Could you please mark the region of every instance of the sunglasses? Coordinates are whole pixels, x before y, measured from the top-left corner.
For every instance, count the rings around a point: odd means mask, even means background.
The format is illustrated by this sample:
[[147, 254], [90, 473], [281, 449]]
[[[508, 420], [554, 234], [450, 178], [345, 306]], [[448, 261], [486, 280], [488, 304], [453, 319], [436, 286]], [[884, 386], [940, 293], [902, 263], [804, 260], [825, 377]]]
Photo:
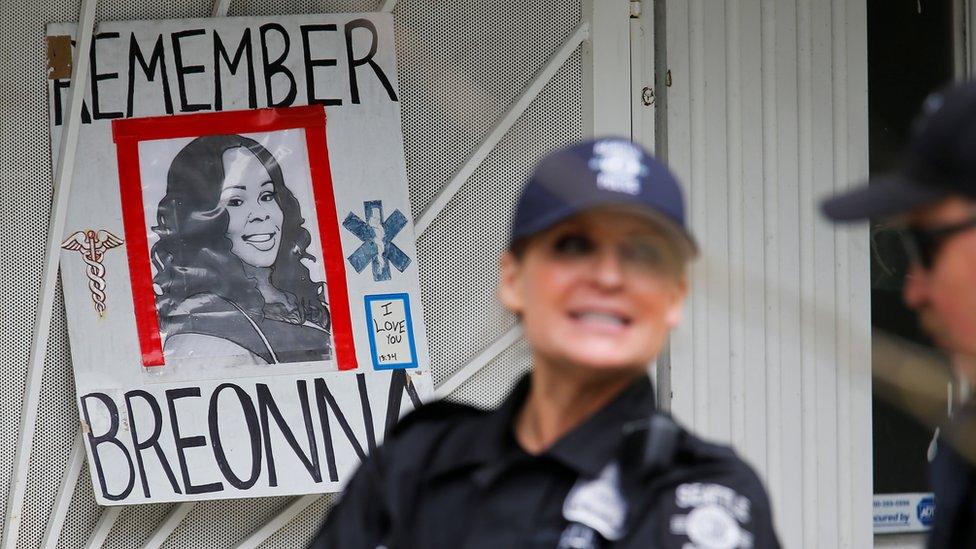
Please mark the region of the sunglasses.
[[919, 265], [929, 271], [934, 265], [941, 248], [947, 240], [959, 233], [976, 227], [976, 216], [957, 223], [934, 227], [922, 227], [911, 225], [900, 231], [902, 241], [909, 260], [913, 264]]

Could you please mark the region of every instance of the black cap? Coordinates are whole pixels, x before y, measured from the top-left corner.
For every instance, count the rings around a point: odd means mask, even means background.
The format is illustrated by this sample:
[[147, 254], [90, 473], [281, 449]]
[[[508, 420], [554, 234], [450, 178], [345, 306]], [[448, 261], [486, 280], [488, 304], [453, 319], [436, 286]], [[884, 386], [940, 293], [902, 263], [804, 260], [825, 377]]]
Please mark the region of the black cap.
[[918, 207], [930, 204], [952, 195], [962, 195], [976, 199], [976, 82], [953, 86], [932, 94], [923, 103], [922, 112], [915, 121], [904, 163], [899, 170], [886, 176], [872, 179], [870, 184], [824, 201], [822, 208], [825, 215], [832, 219], [842, 221], [887, 217], [908, 212]]
[[581, 142], [551, 153], [540, 161], [518, 200], [511, 230], [510, 243], [538, 233], [578, 213], [598, 207], [616, 206], [631, 209], [646, 216], [669, 234], [689, 257], [697, 255], [697, 246], [686, 225], [683, 194], [677, 180], [667, 167], [638, 145], [625, 138], [607, 138]]

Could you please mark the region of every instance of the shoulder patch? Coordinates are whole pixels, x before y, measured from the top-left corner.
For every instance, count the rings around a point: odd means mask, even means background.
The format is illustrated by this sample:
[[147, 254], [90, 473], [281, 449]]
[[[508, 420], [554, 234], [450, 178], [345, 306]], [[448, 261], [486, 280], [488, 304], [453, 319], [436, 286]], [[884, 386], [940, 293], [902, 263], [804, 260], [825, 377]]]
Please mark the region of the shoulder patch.
[[439, 424], [448, 425], [458, 420], [486, 415], [488, 412], [470, 406], [443, 400], [427, 403], [410, 412], [399, 421], [390, 434], [395, 436], [406, 432], [418, 425], [425, 425], [429, 426]]
[[688, 431], [685, 431], [684, 444], [682, 450], [689, 453], [697, 459], [720, 461], [740, 461], [739, 457], [731, 447], [707, 441], [702, 439]]

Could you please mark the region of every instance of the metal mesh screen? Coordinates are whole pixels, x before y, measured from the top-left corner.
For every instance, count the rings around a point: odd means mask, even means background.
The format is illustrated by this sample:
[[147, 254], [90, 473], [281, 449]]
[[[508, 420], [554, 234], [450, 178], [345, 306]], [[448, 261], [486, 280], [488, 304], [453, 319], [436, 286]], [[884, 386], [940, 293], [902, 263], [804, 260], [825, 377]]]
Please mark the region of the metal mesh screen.
[[575, 29], [581, 18], [581, 2], [521, 2], [516, 10], [507, 0], [475, 2], [420, 2], [404, 0], [395, 9], [400, 82], [403, 106], [402, 116], [407, 165], [411, 185], [410, 196], [416, 218], [454, 175], [532, 78]]
[[[0, 230], [6, 235], [0, 265], [0, 347], [2, 354], [0, 369], [0, 398], [5, 410], [0, 416], [0, 488], [5, 497], [10, 485], [22, 415], [21, 408], [42, 267], [44, 246], [50, 210], [51, 187], [45, 79], [44, 23], [78, 17], [79, 7], [72, 2], [35, 4], [31, 3], [5, 3], [0, 45], [3, 56], [0, 146], [4, 150], [1, 177], [3, 191], [0, 206]], [[24, 547], [37, 546], [43, 534], [77, 424], [77, 413], [72, 402], [73, 386], [62, 305], [56, 303], [42, 396], [47, 407], [38, 419], [33, 463], [28, 480], [28, 496], [31, 502], [23, 511]], [[80, 513], [75, 518], [86, 524]]]
[[[181, 18], [204, 17], [209, 16], [212, 3], [205, 0], [182, 0], [169, 2], [161, 1], [137, 2], [122, 0], [99, 0], [96, 15], [96, 22], [104, 21]], [[66, 3], [76, 7], [74, 2], [67, 2], [61, 0], [57, 3], [65, 4]], [[77, 16], [64, 20], [67, 21], [77, 21]]]
[[142, 547], [151, 536], [156, 526], [163, 521], [175, 505], [171, 504], [151, 504], [126, 507], [122, 510], [115, 527], [111, 531], [104, 543], [104, 547], [119, 549], [136, 549]]
[[[85, 547], [90, 536], [103, 510], [95, 503], [92, 484], [87, 465], [85, 465], [81, 471], [57, 545], [57, 549], [69, 549]], [[22, 526], [20, 541], [17, 546], [26, 547], [38, 547], [41, 540], [40, 536], [35, 540], [29, 539], [23, 534], [27, 534]], [[33, 501], [27, 500], [25, 508], [33, 507]], [[57, 476], [53, 476], [52, 481], [56, 483]], [[43, 526], [41, 530], [43, 536]]]
[[581, 79], [580, 51], [577, 51], [561, 69], [443, 212], [418, 241], [421, 288], [424, 293], [425, 319], [431, 350], [431, 366], [435, 384], [439, 384], [512, 325], [513, 319], [501, 310], [495, 295], [498, 256], [505, 247], [512, 208], [526, 175], [542, 155], [554, 148], [581, 137], [582, 119], [580, 86], [573, 84]]
[[40, 542], [46, 528], [50, 512], [54, 505], [63, 472], [67, 464], [78, 427], [78, 415], [74, 399], [74, 381], [70, 358], [63, 302], [59, 288], [56, 294], [55, 313], [52, 320], [46, 365], [42, 381], [41, 404], [38, 414], [31, 465], [28, 477], [26, 500], [32, 503], [29, 507], [25, 506], [21, 530], [22, 534], [18, 547], [34, 547]]
[[531, 357], [526, 343], [521, 340], [501, 354], [455, 390], [447, 399], [456, 402], [484, 409], [493, 409], [500, 405], [523, 374], [529, 371], [531, 364]]
[[[469, 2], [429, 2], [401, 0], [394, 9], [405, 150], [414, 216], [429, 205], [581, 20], [581, 0], [551, 3]], [[497, 255], [504, 247], [511, 206], [528, 170], [545, 151], [580, 137], [583, 132], [583, 71], [580, 51], [574, 53], [417, 244], [434, 380], [440, 383], [512, 325], [512, 319], [500, 311], [494, 294]], [[6, 497], [12, 476], [51, 198], [51, 179], [45, 75], [44, 27], [46, 23], [78, 20], [78, 0], [58, 0], [40, 3], [11, 3], [5, 9], [0, 35], [2, 116], [1, 146], [5, 152], [0, 176], [0, 228], [5, 236], [0, 272], [0, 403], [0, 492]], [[18, 547], [38, 547], [44, 535], [78, 426], [69, 350], [61, 300], [55, 309]], [[165, 547], [230, 547], [249, 536], [291, 502], [291, 497], [200, 502], [166, 541]], [[503, 353], [458, 389], [452, 398], [483, 407], [494, 407], [528, 365], [527, 352], [521, 342]], [[155, 19], [209, 16], [212, 3], [205, 0], [101, 0], [97, 20]], [[94, 502], [89, 474], [85, 467], [73, 492], [58, 547], [84, 547], [103, 511]], [[124, 508], [103, 546], [107, 548], [140, 547], [175, 506], [164, 504]], [[276, 1], [242, 0], [231, 3], [230, 15], [260, 15], [377, 10], [382, 0], [340, 1]], [[265, 548], [294, 547], [305, 545], [336, 498], [325, 495], [260, 545]]]
[[162, 549], [200, 547], [231, 547], [242, 541], [285, 507], [291, 501], [291, 497], [273, 497], [235, 500], [219, 500], [199, 502], [166, 541]]
[[301, 0], [295, 1], [283, 0], [273, 1], [251, 0], [232, 1], [228, 11], [228, 16], [252, 16], [321, 13], [354, 12], [363, 12], [376, 11], [379, 7], [381, 2], [376, 0], [347, 0], [317, 1]]
[[334, 505], [337, 499], [334, 494], [326, 494], [298, 515], [288, 524], [259, 546], [263, 549], [294, 547], [302, 547], [306, 546], [318, 529], [325, 515]]

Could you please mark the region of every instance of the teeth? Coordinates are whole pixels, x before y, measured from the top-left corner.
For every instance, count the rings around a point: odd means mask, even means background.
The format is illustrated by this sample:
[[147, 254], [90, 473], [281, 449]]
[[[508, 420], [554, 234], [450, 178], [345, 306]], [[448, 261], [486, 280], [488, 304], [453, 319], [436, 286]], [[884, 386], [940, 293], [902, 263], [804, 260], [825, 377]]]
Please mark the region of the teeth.
[[242, 238], [248, 242], [256, 242], [261, 243], [270, 241], [273, 237], [273, 233], [260, 233], [258, 234], [246, 235]]
[[617, 325], [623, 326], [626, 322], [622, 318], [612, 314], [595, 312], [579, 313], [577, 316], [580, 320], [611, 323]]

